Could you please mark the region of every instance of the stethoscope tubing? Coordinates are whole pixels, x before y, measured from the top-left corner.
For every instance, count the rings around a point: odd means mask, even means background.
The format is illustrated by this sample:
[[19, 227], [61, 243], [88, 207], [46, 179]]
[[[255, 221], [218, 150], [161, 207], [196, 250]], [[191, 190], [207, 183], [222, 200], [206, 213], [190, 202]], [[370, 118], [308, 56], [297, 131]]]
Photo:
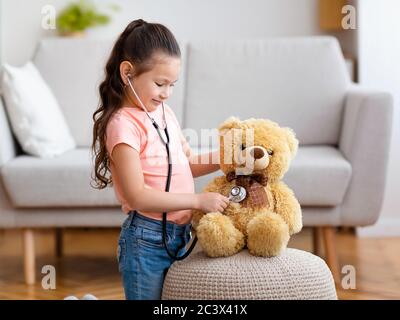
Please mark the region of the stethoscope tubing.
[[[149, 118], [157, 132], [166, 149], [168, 161], [168, 171], [165, 192], [169, 192], [172, 173], [172, 165], [169, 146], [170, 139], [166, 119], [164, 103], [162, 102], [163, 115], [164, 127], [165, 125], [164, 132], [166, 137], [166, 141], [160, 132], [160, 128], [156, 121], [149, 114], [145, 106], [137, 94], [133, 87], [128, 76], [127, 80], [130, 87], [135, 96], [141, 105], [148, 118]], [[190, 247], [182, 256], [178, 256], [170, 251], [168, 247], [167, 238], [167, 233], [166, 229], [167, 225], [167, 212], [163, 212], [162, 228], [163, 234], [163, 243], [166, 251], [169, 257], [174, 260], [182, 260], [186, 258], [190, 254], [194, 248], [197, 242], [197, 236], [195, 236]], [[182, 247], [186, 244], [184, 244], [176, 251], [179, 252]]]

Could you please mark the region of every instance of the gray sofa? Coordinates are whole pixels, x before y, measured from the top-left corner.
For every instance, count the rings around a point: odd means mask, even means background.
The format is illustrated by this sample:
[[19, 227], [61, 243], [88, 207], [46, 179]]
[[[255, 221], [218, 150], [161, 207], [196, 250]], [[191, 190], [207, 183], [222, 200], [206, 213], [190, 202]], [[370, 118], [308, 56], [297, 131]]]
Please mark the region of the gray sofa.
[[[181, 45], [183, 62], [180, 78], [169, 103], [176, 113], [182, 127], [197, 130], [217, 127], [220, 122], [232, 115], [242, 118], [257, 117], [268, 118], [294, 129], [300, 142], [298, 154], [284, 180], [294, 191], [302, 206], [304, 225], [315, 227], [315, 243], [319, 243], [318, 235], [323, 235], [328, 262], [337, 280], [338, 272], [334, 242], [334, 226], [364, 226], [373, 224], [378, 218], [383, 198], [391, 128], [392, 98], [388, 93], [362, 89], [351, 83], [339, 45], [334, 37], [310, 37], [236, 41], [192, 42]], [[0, 228], [23, 228], [25, 268], [25, 279], [28, 284], [35, 281], [35, 260], [33, 238], [35, 228], [98, 227], [118, 227], [124, 219], [112, 188], [100, 191], [90, 187], [92, 163], [90, 150], [92, 123], [91, 117], [98, 103], [97, 87], [102, 77], [103, 67], [113, 42], [106, 40], [52, 38], [41, 41], [32, 59], [57, 97], [78, 147], [54, 159], [39, 159], [22, 153], [12, 134], [4, 107], [0, 103]], [[214, 149], [219, 147], [204, 140], [196, 143], [191, 141], [192, 147], [199, 150]], [[196, 179], [197, 192], [212, 178], [208, 176]]]

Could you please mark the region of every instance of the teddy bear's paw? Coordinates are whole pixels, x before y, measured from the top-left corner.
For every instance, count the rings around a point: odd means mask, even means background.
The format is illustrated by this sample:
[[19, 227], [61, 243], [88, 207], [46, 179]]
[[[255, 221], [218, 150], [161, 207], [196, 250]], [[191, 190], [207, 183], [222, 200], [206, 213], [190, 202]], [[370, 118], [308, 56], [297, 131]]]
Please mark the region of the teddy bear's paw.
[[235, 227], [230, 219], [226, 216], [218, 212], [206, 214], [200, 221], [197, 227], [197, 236], [200, 244], [205, 254], [210, 257], [218, 257], [234, 255], [244, 247], [244, 235], [237, 229]]
[[261, 213], [251, 219], [247, 226], [247, 233], [248, 235], [247, 244], [250, 254], [257, 256], [270, 257], [279, 255], [286, 247], [290, 238], [288, 226], [280, 216], [272, 212]]

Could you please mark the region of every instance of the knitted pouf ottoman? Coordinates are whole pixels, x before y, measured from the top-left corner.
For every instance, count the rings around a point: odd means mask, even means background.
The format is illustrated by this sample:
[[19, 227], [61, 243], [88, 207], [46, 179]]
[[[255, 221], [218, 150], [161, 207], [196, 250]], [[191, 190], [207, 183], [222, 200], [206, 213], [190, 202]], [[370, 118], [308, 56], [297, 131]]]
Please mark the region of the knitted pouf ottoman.
[[280, 256], [271, 258], [256, 257], [249, 254], [246, 249], [233, 256], [220, 258], [208, 258], [202, 251], [194, 253], [184, 260], [175, 262], [169, 269], [163, 286], [162, 299], [170, 300], [185, 299], [207, 299], [211, 300], [238, 299], [250, 300], [261, 299], [337, 299], [333, 277], [324, 260], [310, 253], [295, 249], [287, 248]]

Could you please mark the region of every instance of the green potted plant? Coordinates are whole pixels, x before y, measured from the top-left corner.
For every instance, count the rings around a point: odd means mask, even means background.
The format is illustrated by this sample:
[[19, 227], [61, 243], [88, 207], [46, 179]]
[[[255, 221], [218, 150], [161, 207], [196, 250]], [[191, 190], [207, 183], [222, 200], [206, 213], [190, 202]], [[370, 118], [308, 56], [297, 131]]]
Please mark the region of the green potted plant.
[[[81, 0], [70, 3], [66, 8], [61, 11], [57, 17], [57, 29], [60, 34], [64, 36], [84, 36], [86, 29], [97, 26], [109, 24], [111, 18], [107, 14], [101, 13], [98, 10], [92, 2], [85, 0]], [[115, 10], [119, 9], [115, 6], [111, 7]]]

